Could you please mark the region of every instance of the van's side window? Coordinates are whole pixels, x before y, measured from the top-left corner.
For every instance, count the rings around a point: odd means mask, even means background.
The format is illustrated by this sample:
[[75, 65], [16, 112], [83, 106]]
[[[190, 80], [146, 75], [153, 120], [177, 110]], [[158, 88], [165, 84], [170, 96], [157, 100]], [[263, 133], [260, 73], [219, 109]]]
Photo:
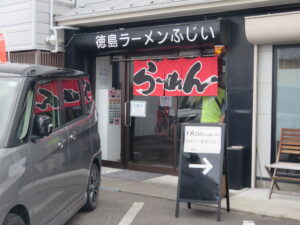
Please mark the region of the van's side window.
[[15, 141], [17, 144], [21, 144], [24, 143], [24, 142], [28, 136], [29, 127], [32, 110], [33, 100], [33, 95], [34, 91], [33, 88], [33, 84], [32, 86], [28, 91], [26, 96], [25, 101], [22, 106], [21, 111], [21, 118], [18, 124], [18, 126], [16, 132], [16, 137]]
[[68, 122], [80, 117], [83, 115], [83, 111], [81, 93], [80, 91], [79, 80], [62, 80], [62, 86], [64, 102], [65, 114], [66, 122]]
[[59, 99], [58, 82], [55, 80], [42, 80], [37, 83], [37, 87], [35, 95], [35, 102], [34, 113], [36, 114], [49, 116], [52, 120], [53, 128], [57, 128], [61, 125], [60, 110], [60, 103]]
[[92, 90], [89, 78], [87, 76], [83, 78], [83, 85], [84, 101], [86, 106], [86, 110], [87, 114], [89, 114], [91, 110], [93, 99]]

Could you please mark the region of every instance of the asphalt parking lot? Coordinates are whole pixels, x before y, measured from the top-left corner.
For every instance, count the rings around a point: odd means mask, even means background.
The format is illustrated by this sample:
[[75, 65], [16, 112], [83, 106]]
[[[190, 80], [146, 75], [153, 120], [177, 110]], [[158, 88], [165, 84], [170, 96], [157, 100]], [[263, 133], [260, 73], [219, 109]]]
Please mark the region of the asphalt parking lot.
[[180, 205], [180, 213], [179, 218], [175, 218], [175, 201], [164, 199], [140, 195], [123, 192], [101, 190], [98, 208], [90, 213], [79, 212], [66, 223], [66, 225], [155, 225], [195, 225], [218, 225], [222, 224], [229, 225], [249, 225], [299, 225], [299, 221], [262, 216], [251, 214], [232, 211], [228, 213], [224, 210], [222, 211], [221, 222], [216, 222], [216, 209], [213, 207], [208, 207], [197, 205], [192, 205], [192, 209], [187, 209], [186, 204], [182, 203]]

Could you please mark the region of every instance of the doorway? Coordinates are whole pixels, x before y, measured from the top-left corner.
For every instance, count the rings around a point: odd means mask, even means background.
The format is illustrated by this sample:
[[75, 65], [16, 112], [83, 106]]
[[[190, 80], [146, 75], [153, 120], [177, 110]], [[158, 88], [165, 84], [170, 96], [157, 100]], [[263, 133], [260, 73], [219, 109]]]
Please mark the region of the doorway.
[[176, 174], [177, 163], [178, 133], [177, 123], [178, 118], [177, 113], [177, 106], [178, 98], [169, 96], [140, 96], [134, 95], [133, 88], [133, 61], [127, 61], [126, 90], [124, 113], [125, 130], [127, 138], [126, 149], [127, 160], [126, 167], [130, 169], [137, 170], [170, 174]]
[[[100, 130], [108, 127], [106, 134], [104, 132], [104, 141], [102, 139], [103, 152], [108, 154], [104, 157], [103, 165], [141, 171], [169, 174], [177, 174], [177, 171], [179, 159], [181, 123], [199, 123], [204, 105], [209, 103], [219, 108], [220, 112], [224, 108], [216, 101], [207, 101], [210, 99], [215, 100], [216, 96], [198, 96], [194, 94], [184, 93], [181, 96], [178, 92], [183, 91], [182, 87], [176, 90], [175, 96], [167, 95], [173, 89], [165, 89], [171, 82], [167, 83], [168, 75], [173, 73], [176, 63], [180, 63], [182, 70], [179, 74], [187, 74], [191, 67], [195, 65], [192, 60], [198, 61], [197, 55], [201, 55], [198, 51], [178, 52], [174, 52], [167, 56], [155, 55], [116, 56], [110, 57], [99, 57], [100, 64], [97, 75], [100, 84], [107, 83], [105, 89], [119, 90], [120, 96], [120, 103], [115, 110], [120, 113], [119, 123], [114, 124], [110, 124], [110, 112], [104, 104], [98, 104], [98, 110], [102, 110], [104, 114], [99, 113], [105, 120], [109, 119], [102, 127], [100, 124]], [[134, 85], [134, 65], [134, 61], [147, 61], [149, 57], [157, 65], [166, 65], [156, 68], [166, 68], [166, 75], [163, 80], [158, 82], [163, 84], [163, 93], [152, 95], [140, 95], [135, 92], [138, 85]], [[208, 61], [208, 58], [215, 55], [211, 54], [201, 61], [210, 68], [220, 67], [219, 73], [224, 74], [223, 65], [222, 59], [212, 65], [214, 59]], [[185, 77], [179, 80], [181, 85], [185, 84]], [[99, 99], [103, 98], [103, 93], [98, 93]], [[110, 102], [106, 100], [109, 96], [104, 99], [107, 103], [106, 106], [110, 106]], [[206, 69], [207, 74], [215, 74]], [[141, 67], [147, 69], [147, 74], [150, 67]], [[194, 88], [198, 83], [194, 80]], [[112, 74], [109, 79], [107, 74]], [[143, 87], [139, 90], [145, 90]], [[112, 155], [113, 152], [118, 154]], [[185, 60], [189, 60], [188, 64]], [[161, 74], [160, 70], [157, 74]], [[102, 86], [99, 86], [101, 91]]]
[[[208, 115], [202, 113], [202, 107], [205, 104], [207, 110], [213, 110], [221, 113], [224, 98], [218, 97], [208, 95], [203, 97], [192, 92], [205, 85], [205, 82], [219, 94], [218, 83], [217, 81], [209, 83], [211, 75], [218, 73], [219, 61], [216, 57], [201, 58], [201, 62], [204, 69], [200, 66], [198, 71], [195, 68], [199, 62], [199, 58], [192, 56], [182, 57], [177, 55], [169, 58], [158, 56], [151, 57], [151, 60], [144, 57], [127, 61], [127, 68], [125, 85], [126, 95], [124, 105], [124, 116], [126, 139], [126, 167], [130, 169], [173, 174], [177, 173], [180, 143], [180, 131], [181, 123], [200, 123], [201, 115]], [[210, 77], [202, 80], [192, 77], [200, 74], [204, 75], [208, 74]], [[193, 81], [190, 92], [185, 92], [185, 84]], [[203, 92], [213, 90], [208, 88], [204, 88]], [[194, 73], [190, 71], [196, 71], [193, 76], [187, 76]], [[209, 84], [215, 83], [215, 87]], [[179, 80], [177, 75], [181, 75]], [[206, 122], [211, 118], [206, 118]], [[219, 120], [208, 122], [218, 122]], [[154, 81], [155, 85], [151, 86]], [[180, 67], [176, 66], [178, 63]]]
[[[148, 167], [159, 167], [171, 170], [176, 168], [176, 150], [177, 122], [176, 120], [177, 116], [176, 97], [171, 97], [167, 100], [163, 100], [163, 97], [157, 96], [133, 96], [131, 95], [129, 99], [130, 104], [128, 116], [129, 124], [127, 124], [129, 128], [129, 147], [128, 151], [129, 157], [129, 165], [135, 167], [139, 167], [142, 169]], [[141, 109], [145, 113], [137, 114], [132, 113], [137, 110], [136, 109]]]

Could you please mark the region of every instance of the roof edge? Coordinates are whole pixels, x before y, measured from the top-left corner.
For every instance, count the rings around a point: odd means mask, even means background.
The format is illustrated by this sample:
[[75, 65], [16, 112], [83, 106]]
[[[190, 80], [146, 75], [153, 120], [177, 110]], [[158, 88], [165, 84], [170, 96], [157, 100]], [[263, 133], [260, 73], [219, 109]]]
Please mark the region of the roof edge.
[[196, 3], [185, 5], [174, 5], [167, 7], [158, 7], [146, 8], [141, 6], [139, 7], [116, 10], [105, 12], [88, 12], [81, 14], [75, 14], [71, 16], [66, 16], [56, 17], [56, 21], [59, 25], [66, 26], [77, 26], [88, 27], [114, 24], [139, 21], [145, 21], [149, 20], [158, 19], [173, 18], [183, 16], [189, 16], [203, 14], [224, 12], [229, 11], [272, 6], [281, 5], [286, 5], [296, 3], [300, 3], [295, 0], [287, 0], [283, 2], [279, 0], [255, 0], [249, 1], [243, 0], [243, 2], [239, 1], [224, 0], [222, 1], [214, 1], [210, 3], [204, 2]]

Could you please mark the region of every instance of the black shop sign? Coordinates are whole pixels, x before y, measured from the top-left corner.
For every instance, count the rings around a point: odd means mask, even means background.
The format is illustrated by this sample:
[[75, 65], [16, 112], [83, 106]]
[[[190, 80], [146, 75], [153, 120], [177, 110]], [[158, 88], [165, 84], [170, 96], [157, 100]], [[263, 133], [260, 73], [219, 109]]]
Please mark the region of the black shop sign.
[[110, 31], [104, 31], [93, 33], [75, 35], [73, 39], [75, 48], [84, 51], [101, 52], [126, 50], [135, 49], [160, 48], [161, 47], [187, 46], [191, 46], [203, 44], [224, 44], [225, 40], [221, 34], [221, 25], [225, 21], [219, 20], [213, 21], [197, 21], [188, 23], [174, 24], [146, 27], [142, 27], [131, 29], [122, 29]]
[[[179, 213], [179, 203], [184, 202], [188, 203], [188, 208], [191, 208], [191, 203], [197, 203], [199, 202], [215, 204], [217, 205], [217, 220], [220, 221], [221, 209], [223, 168], [224, 154], [224, 138], [225, 124], [182, 124], [181, 131], [180, 167], [179, 175], [175, 216], [178, 217]], [[228, 186], [226, 187], [227, 207], [227, 211], [229, 211]]]

